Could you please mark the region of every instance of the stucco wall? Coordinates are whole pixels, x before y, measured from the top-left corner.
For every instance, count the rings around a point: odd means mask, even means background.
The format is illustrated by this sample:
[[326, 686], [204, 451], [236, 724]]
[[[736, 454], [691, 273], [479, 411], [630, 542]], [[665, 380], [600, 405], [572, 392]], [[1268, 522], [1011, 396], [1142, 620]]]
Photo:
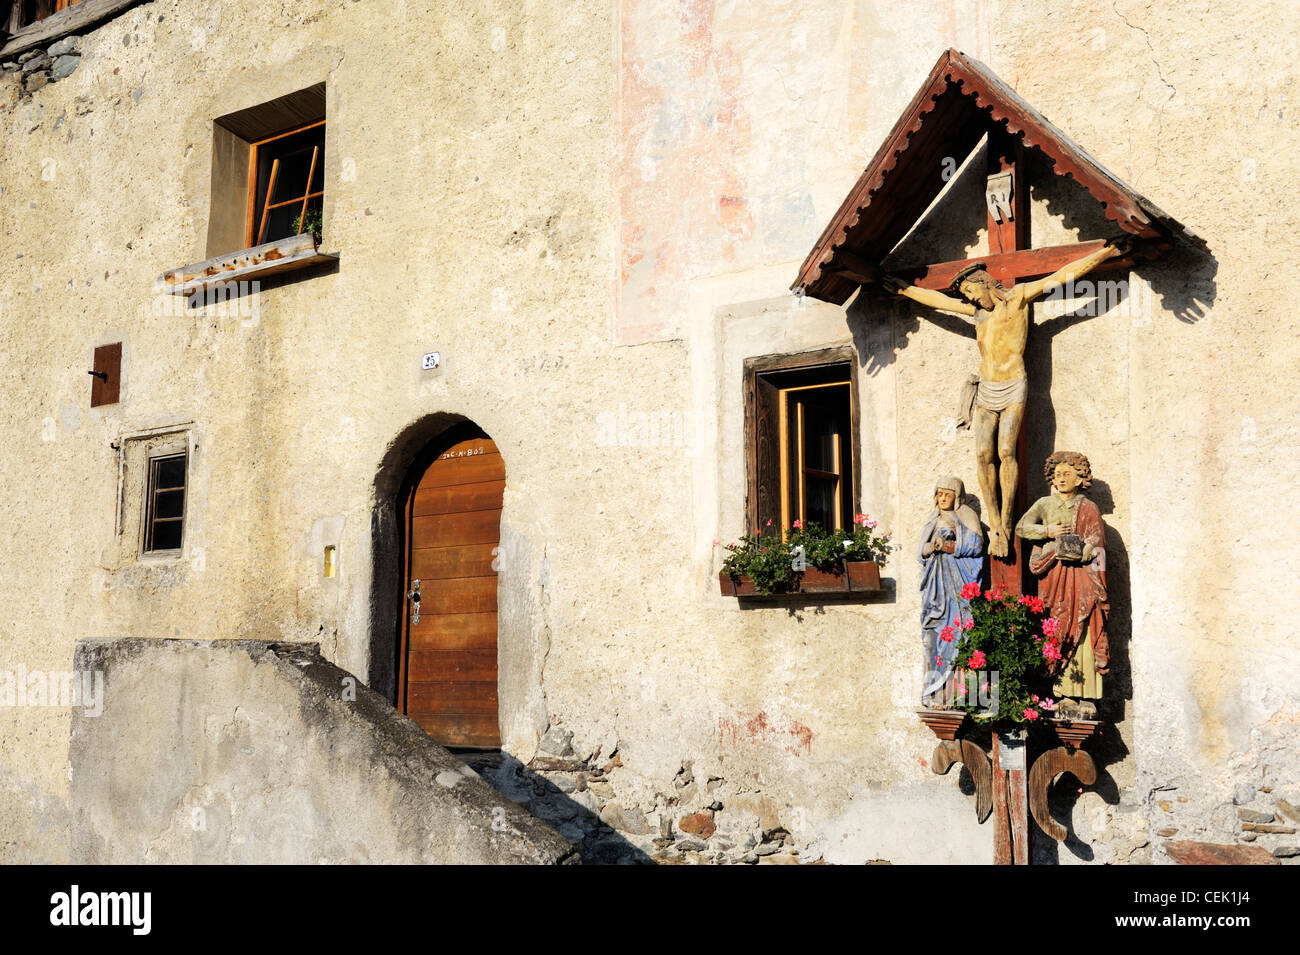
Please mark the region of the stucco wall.
[[75, 658], [78, 670], [103, 674], [102, 712], [74, 709], [71, 743], [71, 798], [81, 830], [76, 860], [91, 863], [244, 863], [271, 864], [366, 863], [552, 864], [574, 858], [569, 845], [560, 835], [506, 799], [353, 676], [321, 659], [316, 645], [236, 641], [124, 640], [80, 642]]
[[[1298, 720], [1300, 663], [1274, 599], [1290, 587], [1282, 516], [1299, 437], [1290, 406], [1300, 351], [1285, 328], [1300, 207], [1289, 190], [1295, 56], [1257, 38], [1295, 36], [1295, 12], [1278, 2], [1162, 14], [1155, 5], [849, 1], [538, 4], [284, 3], [272, 6], [156, 0], [86, 36], [78, 71], [0, 112], [0, 341], [10, 373], [0, 378], [0, 491], [8, 537], [22, 547], [0, 570], [7, 594], [3, 667], [62, 668], [80, 637], [311, 638], [339, 667], [373, 675], [394, 629], [391, 498], [404, 466], [438, 422], [468, 417], [492, 435], [506, 460], [500, 634], [503, 745], [527, 763], [549, 724], [571, 731], [578, 756], [620, 757], [607, 780], [622, 801], [666, 821], [719, 802], [743, 830], [756, 815], [832, 861], [987, 861], [989, 837], [955, 782], [926, 768], [933, 739], [911, 715], [919, 636], [916, 568], [905, 550], [889, 566], [893, 597], [861, 605], [741, 610], [717, 594], [715, 541], [744, 530], [739, 371], [745, 357], [854, 343], [862, 388], [863, 505], [910, 550], [936, 474], [954, 471], [975, 488], [972, 438], [952, 430], [957, 382], [974, 364], [971, 338], [908, 307], [860, 301], [844, 311], [787, 294], [799, 262], [942, 50], [954, 44], [987, 64], [1116, 174], [1208, 239], [1211, 255], [1185, 256], [1136, 273], [1132, 308], [1071, 323], [1042, 315], [1031, 348], [1030, 496], [1042, 492], [1034, 462], [1055, 445], [1089, 453], [1115, 543], [1116, 731], [1104, 744], [1107, 784], [1073, 811], [1094, 850], [1061, 849], [1060, 861], [1161, 859], [1155, 831], [1230, 842], [1239, 786], [1300, 793], [1300, 756], [1283, 742]], [[213, 118], [324, 80], [328, 86], [325, 247], [342, 255], [338, 271], [262, 290], [255, 315], [155, 315], [154, 277], [205, 255]], [[165, 567], [122, 558], [115, 534], [116, 441], [123, 433], [188, 421], [197, 440], [186, 557]], [[45, 793], [67, 794], [68, 712], [16, 708], [0, 711], [0, 763]], [[979, 186], [959, 181], [936, 215], [898, 251], [919, 261], [982, 251], [981, 218], [961, 205]], [[1034, 242], [1110, 235], [1078, 188], [1036, 169]], [[85, 370], [95, 343], [125, 341], [124, 401], [91, 412]], [[917, 825], [949, 819], [943, 841], [895, 839], [915, 805]], [[682, 440], [624, 428], [652, 411], [682, 423]], [[340, 576], [322, 577], [321, 548], [339, 545]], [[441, 372], [420, 373], [421, 353], [441, 350]], [[687, 760], [700, 787], [674, 787]]]

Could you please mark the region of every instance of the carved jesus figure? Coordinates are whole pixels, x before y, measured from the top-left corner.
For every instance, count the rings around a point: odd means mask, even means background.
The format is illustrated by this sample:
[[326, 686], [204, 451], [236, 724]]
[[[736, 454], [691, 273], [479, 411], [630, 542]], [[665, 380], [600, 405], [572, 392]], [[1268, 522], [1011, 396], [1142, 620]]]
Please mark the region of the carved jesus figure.
[[949, 294], [915, 287], [889, 275], [882, 280], [887, 289], [929, 307], [974, 319], [980, 359], [979, 379], [973, 379], [969, 397], [973, 404], [977, 451], [977, 472], [990, 529], [989, 554], [1005, 558], [1009, 551], [1009, 533], [1014, 524], [1013, 506], [1018, 477], [1017, 444], [1023, 421], [1027, 389], [1024, 355], [1030, 319], [1030, 304], [1045, 293], [1079, 279], [1105, 261], [1129, 253], [1133, 240], [1127, 235], [1041, 279], [1005, 287], [986, 271], [984, 262], [976, 262], [962, 269], [949, 285]]

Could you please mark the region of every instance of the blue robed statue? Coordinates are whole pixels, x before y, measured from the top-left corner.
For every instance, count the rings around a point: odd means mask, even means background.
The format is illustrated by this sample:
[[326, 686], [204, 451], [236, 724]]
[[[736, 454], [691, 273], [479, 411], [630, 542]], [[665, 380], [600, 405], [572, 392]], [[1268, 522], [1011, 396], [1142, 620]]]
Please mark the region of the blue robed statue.
[[952, 640], [943, 640], [943, 630], [967, 614], [968, 602], [961, 597], [961, 589], [966, 583], [979, 580], [983, 563], [984, 539], [978, 516], [965, 501], [964, 483], [955, 476], [943, 476], [936, 484], [934, 492], [934, 509], [926, 520], [918, 550], [918, 557], [922, 567], [921, 583], [923, 644], [926, 664], [922, 696], [928, 696], [941, 690], [951, 675], [961, 631], [955, 627]]

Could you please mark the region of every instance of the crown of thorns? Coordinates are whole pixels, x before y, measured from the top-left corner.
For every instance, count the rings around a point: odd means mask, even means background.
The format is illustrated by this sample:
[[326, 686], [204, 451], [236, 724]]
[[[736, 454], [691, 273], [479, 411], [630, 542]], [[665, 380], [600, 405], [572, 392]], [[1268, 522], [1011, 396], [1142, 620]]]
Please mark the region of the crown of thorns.
[[953, 294], [960, 294], [960, 287], [963, 281], [976, 272], [987, 271], [986, 263], [982, 261], [977, 261], [961, 269], [954, 277], [949, 286], [949, 292]]

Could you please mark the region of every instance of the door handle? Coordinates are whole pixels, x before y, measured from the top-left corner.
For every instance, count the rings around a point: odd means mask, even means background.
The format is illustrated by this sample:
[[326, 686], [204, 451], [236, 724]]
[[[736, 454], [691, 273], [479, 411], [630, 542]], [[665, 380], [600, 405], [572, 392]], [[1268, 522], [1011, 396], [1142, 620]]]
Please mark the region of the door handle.
[[421, 583], [419, 579], [412, 580], [412, 586], [405, 596], [412, 602], [411, 619], [411, 626], [417, 625], [420, 618], [420, 599], [421, 601], [420, 587]]

